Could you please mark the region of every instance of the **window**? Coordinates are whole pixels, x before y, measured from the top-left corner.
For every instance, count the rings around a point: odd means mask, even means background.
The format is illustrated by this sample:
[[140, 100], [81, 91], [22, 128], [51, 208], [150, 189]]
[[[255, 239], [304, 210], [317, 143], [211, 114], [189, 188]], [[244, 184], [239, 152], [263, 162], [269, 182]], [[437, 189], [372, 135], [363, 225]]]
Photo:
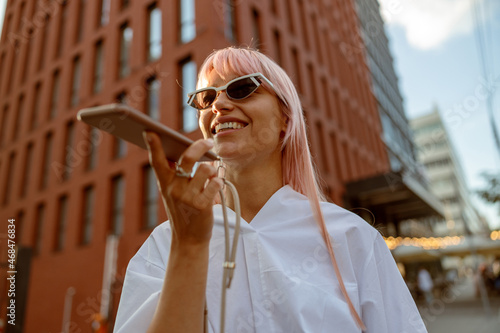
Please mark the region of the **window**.
[[14, 129], [12, 133], [12, 140], [16, 140], [20, 131], [20, 122], [22, 118], [24, 99], [24, 95], [20, 94], [18, 101], [17, 110], [15, 117]]
[[[125, 156], [127, 151], [127, 146], [125, 141], [114, 136], [113, 137], [113, 157], [114, 159], [118, 159]], [[124, 90], [117, 95], [116, 99], [117, 103], [128, 104], [128, 99], [127, 94]]]
[[321, 44], [320, 33], [320, 29], [318, 25], [319, 21], [314, 13], [311, 16], [311, 22], [313, 26], [313, 30], [314, 40], [316, 48], [316, 52], [317, 58], [319, 63], [323, 63], [322, 53]]
[[94, 197], [94, 190], [93, 186], [87, 186], [83, 191], [83, 210], [81, 215], [82, 217], [81, 229], [80, 240], [80, 245], [86, 245], [91, 242], [92, 234], [92, 221], [93, 217]]
[[123, 91], [118, 94], [117, 95], [115, 99], [117, 103], [126, 104], [128, 104], [128, 99], [126, 91]]
[[254, 44], [256, 48], [260, 48], [262, 46], [262, 42], [260, 24], [260, 15], [257, 9], [253, 8], [255, 9], [252, 9], [252, 35], [254, 40]]
[[161, 57], [162, 49], [162, 44], [161, 46], [162, 38], [162, 27], [161, 10], [155, 5], [148, 7], [148, 15], [149, 21], [148, 38], [149, 42], [148, 49], [148, 60], [151, 61], [157, 60]]
[[45, 58], [47, 39], [49, 27], [50, 17], [51, 16], [47, 15], [44, 20], [43, 26], [39, 28], [42, 29], [41, 36], [40, 51], [38, 61], [38, 71], [42, 70], [44, 64]]
[[29, 72], [30, 61], [29, 61], [31, 53], [34, 38], [34, 34], [30, 30], [29, 34], [25, 52], [24, 54], [23, 65], [21, 69], [21, 82], [25, 82], [28, 74]]
[[15, 78], [14, 73], [14, 69], [17, 63], [17, 60], [15, 55], [19, 54], [20, 46], [18, 41], [17, 40], [14, 44], [14, 50], [13, 54], [11, 58], [10, 66], [7, 69], [8, 74], [7, 75], [6, 93], [8, 94], [10, 91], [12, 87], [12, 83], [14, 82]]
[[302, 81], [300, 71], [300, 63], [299, 61], [297, 49], [293, 48], [292, 49], [292, 55], [295, 73], [295, 80], [294, 80], [296, 84], [298, 92], [301, 93], [302, 93], [303, 90], [302, 85]]
[[287, 5], [284, 6], [286, 11], [286, 17], [288, 21], [288, 29], [293, 35], [295, 31], [294, 24], [296, 24], [293, 17], [294, 17], [292, 13], [293, 9], [292, 8], [292, 4], [290, 3], [291, 4]]
[[7, 173], [4, 185], [3, 198], [3, 205], [7, 205], [9, 203], [10, 197], [10, 193], [12, 185], [15, 168], [16, 155], [15, 153], [11, 153], [9, 157], [9, 160], [7, 168]]
[[24, 13], [26, 5], [25, 2], [22, 2], [20, 6], [20, 13], [17, 25], [17, 30], [19, 33], [22, 29], [25, 22], [23, 19], [27, 19], [23, 16], [25, 16], [25, 13]]
[[56, 251], [60, 251], [64, 248], [65, 238], [65, 234], [67, 222], [68, 208], [68, 197], [65, 195], [59, 198], [58, 207], [58, 212], [56, 232], [55, 238], [54, 249]]
[[46, 136], [45, 140], [44, 157], [43, 156], [42, 172], [40, 182], [40, 189], [43, 189], [47, 187], [49, 176], [49, 171], [51, 159], [52, 151], [52, 133], [48, 133]]
[[330, 132], [330, 138], [332, 146], [331, 152], [333, 156], [334, 160], [335, 170], [336, 181], [341, 182], [342, 181], [341, 166], [341, 155], [339, 149], [337, 145], [337, 140], [336, 136], [334, 132]]
[[50, 104], [49, 115], [49, 120], [54, 118], [57, 112], [57, 108], [59, 97], [60, 75], [60, 71], [56, 70], [53, 75], [52, 80], [52, 88]]
[[76, 43], [82, 41], [84, 28], [84, 17], [86, 5], [87, 0], [80, 0], [79, 3], [76, 33], [75, 39]]
[[441, 159], [429, 162], [425, 164], [425, 167], [428, 169], [433, 169], [445, 167], [451, 164], [451, 160], [448, 158], [444, 158], [442, 159]]
[[2, 32], [2, 36], [1, 40], [3, 41], [7, 39], [6, 38], [8, 34], [11, 30], [12, 16], [12, 14], [10, 14], [5, 21], [4, 24]]
[[3, 110], [2, 115], [0, 126], [0, 147], [3, 146], [4, 140], [5, 139], [8, 127], [7, 125], [9, 110], [9, 106], [7, 105], [5, 105]]
[[158, 192], [156, 178], [153, 170], [150, 165], [146, 165], [143, 169], [143, 219], [144, 227], [150, 229], [155, 227], [157, 223], [157, 215], [158, 209], [157, 205], [158, 199]]
[[310, 49], [309, 40], [309, 36], [307, 28], [307, 21], [305, 16], [307, 12], [306, 11], [304, 0], [300, 0], [298, 1], [299, 7], [299, 12], [301, 25], [301, 29], [304, 43], [306, 47], [307, 51], [308, 50]]
[[99, 26], [103, 26], [107, 24], [109, 22], [110, 4], [110, 0], [101, 0], [101, 2], [99, 6], [99, 22], [98, 20]]
[[68, 180], [70, 176], [75, 163], [73, 159], [75, 158], [74, 153], [73, 147], [74, 135], [74, 126], [73, 122], [69, 122], [66, 127], [66, 133], [65, 144], [64, 148], [65, 154], [64, 163], [62, 171], [62, 181]]
[[68, 15], [68, 1], [66, 1], [62, 3], [61, 7], [61, 11], [59, 19], [59, 29], [57, 37], [56, 46], [56, 52], [55, 57], [57, 58], [61, 56], [63, 47], [64, 34], [66, 29], [66, 23]]
[[273, 34], [275, 50], [275, 59], [277, 63], [281, 66], [282, 64], [281, 44], [281, 38], [280, 34], [278, 30], [274, 30]]
[[39, 117], [41, 100], [41, 84], [42, 83], [38, 82], [35, 87], [34, 95], [32, 112], [30, 122], [30, 130], [31, 130], [35, 129], [38, 125], [38, 121]]
[[[6, 52], [4, 52], [1, 54], [0, 61], [0, 73], [4, 73], [4, 68], [6, 61]], [[0, 89], [2, 86], [2, 77], [0, 77]], [[4, 39], [5, 38], [1, 39], [4, 40]]]
[[312, 64], [309, 63], [307, 66], [308, 75], [309, 77], [309, 81], [310, 85], [309, 85], [311, 93], [311, 99], [312, 103], [311, 104], [317, 107], [318, 105], [318, 99], [315, 81], [314, 73], [313, 69]]
[[180, 10], [180, 43], [187, 43], [194, 39], [196, 35], [195, 18], [195, 0], [179, 0]]
[[159, 96], [161, 84], [159, 80], [154, 77], [147, 80], [147, 104], [146, 106], [147, 114], [154, 119], [158, 120], [160, 119], [159, 102]]
[[198, 128], [198, 123], [197, 114], [195, 110], [187, 104], [187, 94], [195, 90], [196, 86], [197, 71], [195, 62], [189, 59], [181, 62], [181, 95], [182, 95], [180, 99], [182, 104], [180, 109], [182, 113], [182, 123], [181, 127], [184, 132], [190, 132]]
[[99, 93], [102, 89], [103, 84], [104, 64], [104, 58], [103, 41], [101, 40], [95, 44], [94, 65], [93, 91], [94, 94]]
[[90, 125], [88, 131], [89, 135], [88, 142], [89, 148], [86, 163], [86, 168], [87, 170], [91, 170], [95, 168], [97, 164], [97, 148], [98, 144], [102, 139], [102, 134], [94, 127], [90, 127]]
[[235, 11], [235, 7], [234, 0], [225, 0], [225, 4], [224, 4], [226, 8], [223, 10], [224, 16], [224, 32], [225, 36], [229, 41], [236, 42], [237, 39], [236, 36]]
[[113, 159], [120, 159], [124, 157], [126, 155], [127, 151], [127, 146], [125, 141], [121, 139], [114, 137], [113, 138], [114, 142], [113, 143]]
[[42, 203], [37, 206], [36, 213], [36, 217], [34, 230], [33, 237], [33, 249], [34, 255], [36, 255], [40, 254], [42, 245], [42, 234], [44, 225], [45, 213], [45, 205]]
[[16, 218], [16, 229], [15, 240], [17, 244], [21, 244], [22, 240], [22, 235], [24, 223], [24, 217], [25, 215], [24, 211], [20, 210], [21, 211], [18, 211]]
[[277, 12], [276, 0], [271, 0], [270, 3], [270, 7], [273, 14], [275, 15], [279, 14]]
[[28, 187], [30, 183], [30, 176], [31, 172], [30, 171], [33, 160], [33, 143], [30, 142], [27, 147], [26, 149], [26, 153], [24, 166], [22, 182], [20, 190], [20, 197], [24, 197], [28, 191]]
[[80, 81], [81, 77], [81, 65], [80, 56], [76, 56], [73, 61], [73, 66], [72, 85], [70, 102], [70, 106], [72, 107], [76, 106], [79, 102]]
[[342, 143], [344, 162], [345, 167], [344, 172], [344, 177], [343, 181], [347, 181], [351, 180], [351, 175], [352, 173], [350, 159], [353, 157], [350, 154], [347, 142], [344, 142]]
[[130, 4], [130, 0], [121, 0], [121, 10], [122, 10], [126, 9], [129, 5]]
[[330, 167], [328, 161], [328, 156], [327, 149], [325, 143], [323, 128], [321, 122], [317, 122], [316, 125], [316, 130], [318, 137], [320, 148], [320, 159], [322, 164], [322, 168], [325, 173], [329, 173], [330, 171]]
[[342, 125], [342, 114], [343, 116], [342, 107], [342, 103], [341, 103], [339, 90], [336, 87], [333, 91], [334, 105], [334, 111], [333, 115], [335, 116], [337, 123], [341, 128]]
[[443, 200], [442, 201], [448, 204], [455, 205], [460, 203], [461, 202], [460, 198], [456, 196], [454, 196], [446, 198]]
[[327, 80], [323, 77], [321, 80], [322, 89], [324, 104], [324, 106], [327, 116], [328, 119], [332, 119], [332, 110], [330, 102], [330, 94], [327, 92], [329, 91], [328, 86]]
[[125, 24], [120, 27], [120, 50], [118, 62], [119, 62], [119, 78], [124, 78], [130, 74], [129, 60], [130, 54], [130, 49], [133, 36], [133, 32], [126, 22]]
[[111, 197], [112, 203], [111, 215], [110, 219], [111, 223], [111, 234], [116, 235], [121, 235], [123, 231], [123, 216], [124, 200], [125, 196], [124, 189], [125, 186], [123, 177], [121, 175], [113, 178], [111, 187], [112, 193]]

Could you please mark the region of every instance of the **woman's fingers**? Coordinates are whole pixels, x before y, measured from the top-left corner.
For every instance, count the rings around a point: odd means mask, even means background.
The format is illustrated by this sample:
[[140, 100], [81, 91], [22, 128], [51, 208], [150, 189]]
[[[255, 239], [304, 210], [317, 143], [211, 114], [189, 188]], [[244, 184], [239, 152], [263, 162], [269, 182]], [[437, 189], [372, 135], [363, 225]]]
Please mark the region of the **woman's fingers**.
[[[189, 180], [188, 186], [186, 186], [186, 178], [177, 177], [176, 172], [175, 163], [168, 161], [165, 155], [160, 138], [156, 133], [144, 131], [143, 136], [148, 147], [150, 163], [155, 171], [161, 189], [163, 193], [173, 197], [174, 200], [181, 200], [186, 203], [192, 201], [204, 190], [207, 180], [216, 176], [217, 172], [215, 167], [207, 164], [201, 164], [193, 178]], [[190, 173], [198, 160], [209, 150], [213, 147], [213, 140], [205, 140], [201, 139], [190, 145], [181, 156], [177, 164], [181, 167], [184, 172]], [[195, 206], [200, 207], [205, 205], [194, 203]], [[178, 178], [183, 181], [174, 181]]]
[[210, 240], [213, 223], [212, 208], [217, 192], [223, 187], [223, 180], [217, 177], [217, 169], [213, 166], [206, 164], [201, 164], [192, 179], [179, 175], [179, 171], [190, 173], [195, 164], [213, 145], [213, 140], [199, 140], [190, 145], [185, 151], [177, 164], [183, 170], [177, 170], [175, 163], [168, 161], [165, 155], [160, 138], [157, 134], [150, 132], [145, 132], [144, 136], [148, 147], [150, 162], [155, 172], [168, 216], [172, 226], [172, 234], [174, 238], [187, 244], [205, 242]]
[[218, 193], [222, 188], [224, 184], [222, 179], [217, 177], [213, 177], [215, 178], [210, 179], [207, 185], [202, 192], [194, 197], [195, 208], [202, 210], [204, 208], [213, 206], [215, 198]]
[[[194, 176], [190, 182], [188, 189], [183, 193], [184, 200], [191, 201], [194, 207], [198, 209], [202, 209], [206, 208], [210, 205], [212, 205], [214, 198], [220, 188], [222, 188], [222, 179], [217, 178], [217, 170], [214, 166], [207, 164], [200, 164]], [[221, 186], [213, 194], [213, 188], [216, 187], [220, 182]], [[214, 179], [216, 184], [212, 184]]]
[[202, 156], [212, 148], [213, 148], [214, 144], [213, 139], [201, 139], [196, 141], [188, 148], [184, 152], [179, 159], [178, 164], [185, 172], [191, 172], [196, 162], [200, 160]]
[[175, 174], [174, 163], [168, 161], [163, 150], [160, 138], [156, 133], [143, 131], [143, 135], [147, 146], [148, 146], [149, 158], [150, 163], [156, 174], [161, 187], [164, 189], [165, 181], [170, 182]]

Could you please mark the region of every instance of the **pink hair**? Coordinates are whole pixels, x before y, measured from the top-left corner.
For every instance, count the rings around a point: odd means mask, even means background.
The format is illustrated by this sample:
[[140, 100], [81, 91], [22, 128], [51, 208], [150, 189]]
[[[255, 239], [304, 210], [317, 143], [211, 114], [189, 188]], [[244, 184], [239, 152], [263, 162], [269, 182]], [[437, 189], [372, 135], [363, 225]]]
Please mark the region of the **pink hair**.
[[292, 81], [283, 69], [267, 56], [253, 49], [245, 48], [228, 47], [214, 52], [207, 57], [200, 70], [198, 80], [199, 87], [208, 77], [213, 69], [223, 80], [232, 75], [245, 75], [260, 72], [273, 83], [274, 89], [264, 84], [265, 89], [276, 94], [280, 101], [281, 109], [287, 120], [287, 127], [282, 146], [283, 184], [288, 184], [296, 191], [308, 197], [314, 217], [318, 223], [320, 230], [330, 255], [341, 290], [348, 303], [351, 313], [358, 326], [365, 330], [364, 325], [353, 305], [345, 288], [335, 257], [332, 245], [320, 207], [320, 201], [326, 201], [319, 185], [317, 174], [312, 161], [306, 131], [306, 126], [300, 99]]

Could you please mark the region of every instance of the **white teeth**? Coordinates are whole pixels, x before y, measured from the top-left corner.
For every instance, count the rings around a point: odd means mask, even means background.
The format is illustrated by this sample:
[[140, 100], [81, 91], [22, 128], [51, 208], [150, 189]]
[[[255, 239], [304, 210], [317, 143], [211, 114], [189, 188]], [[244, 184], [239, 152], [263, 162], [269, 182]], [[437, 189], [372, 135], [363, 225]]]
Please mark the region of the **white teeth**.
[[218, 133], [222, 130], [225, 129], [240, 129], [246, 126], [242, 124], [237, 122], [225, 122], [227, 123], [217, 124], [215, 127], [215, 132]]

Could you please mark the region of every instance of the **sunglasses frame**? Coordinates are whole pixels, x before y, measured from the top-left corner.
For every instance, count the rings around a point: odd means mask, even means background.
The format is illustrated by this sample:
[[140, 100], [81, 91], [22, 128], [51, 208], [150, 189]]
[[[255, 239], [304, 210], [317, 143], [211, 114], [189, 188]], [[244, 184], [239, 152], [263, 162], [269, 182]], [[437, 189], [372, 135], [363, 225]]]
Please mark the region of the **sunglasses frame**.
[[193, 105], [193, 101], [196, 95], [201, 92], [209, 90], [214, 90], [216, 93], [216, 98], [217, 98], [219, 92], [227, 89], [231, 84], [235, 82], [243, 79], [250, 78], [257, 88], [248, 95], [244, 97], [239, 99], [233, 98], [226, 93], [229, 99], [234, 100], [242, 100], [250, 96], [254, 92], [261, 86], [263, 82], [256, 79], [259, 78], [266, 82], [276, 93], [274, 86], [270, 80], [265, 77], [262, 73], [258, 72], [256, 73], [250, 74], [238, 77], [230, 81], [225, 85], [221, 87], [208, 87], [202, 88], [188, 94], [188, 99], [187, 104], [192, 107], [198, 110], [204, 110], [212, 107], [216, 99], [213, 101], [211, 105], [201, 109], [198, 108]]

